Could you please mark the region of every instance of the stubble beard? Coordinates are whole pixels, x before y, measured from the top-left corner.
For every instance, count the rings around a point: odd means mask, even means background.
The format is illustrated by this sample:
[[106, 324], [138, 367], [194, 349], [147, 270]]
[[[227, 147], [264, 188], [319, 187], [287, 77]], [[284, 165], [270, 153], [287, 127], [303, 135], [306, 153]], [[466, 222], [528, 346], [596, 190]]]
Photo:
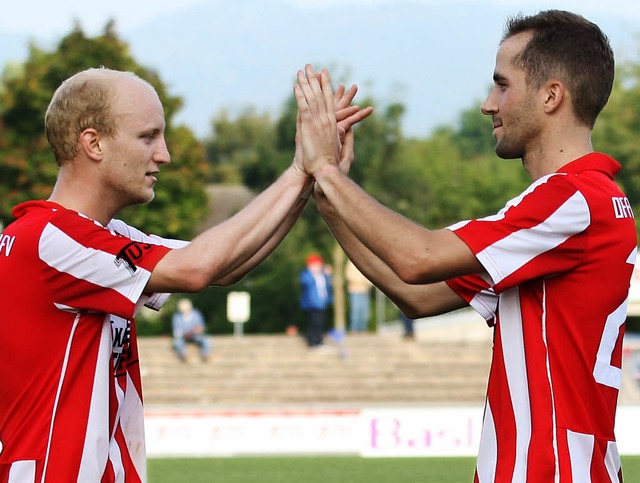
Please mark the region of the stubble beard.
[[522, 158], [524, 154], [523, 150], [518, 146], [513, 143], [510, 143], [507, 139], [497, 140], [495, 148], [495, 152], [498, 157], [502, 159], [513, 159]]

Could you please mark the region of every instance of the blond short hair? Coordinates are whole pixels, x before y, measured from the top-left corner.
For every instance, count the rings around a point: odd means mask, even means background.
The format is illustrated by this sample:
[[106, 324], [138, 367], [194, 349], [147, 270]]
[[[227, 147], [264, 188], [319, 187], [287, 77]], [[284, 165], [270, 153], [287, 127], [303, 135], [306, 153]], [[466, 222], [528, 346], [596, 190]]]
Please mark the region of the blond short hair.
[[116, 92], [114, 81], [124, 78], [136, 78], [142, 80], [135, 73], [104, 68], [91, 68], [74, 75], [63, 82], [54, 93], [45, 115], [45, 132], [54, 155], [59, 165], [76, 157], [78, 150], [78, 140], [80, 135], [85, 129], [92, 128], [107, 136], [112, 136], [116, 134], [117, 128], [116, 118], [112, 111]]

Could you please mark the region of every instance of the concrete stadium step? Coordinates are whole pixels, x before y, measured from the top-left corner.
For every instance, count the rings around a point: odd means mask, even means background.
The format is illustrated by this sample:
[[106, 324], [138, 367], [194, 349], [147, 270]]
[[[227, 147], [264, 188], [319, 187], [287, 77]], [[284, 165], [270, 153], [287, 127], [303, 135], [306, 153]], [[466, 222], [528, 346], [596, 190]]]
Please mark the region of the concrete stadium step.
[[448, 401], [481, 403], [484, 399], [490, 356], [490, 343], [484, 340], [460, 343], [429, 341], [405, 341], [396, 336], [369, 334], [347, 336], [342, 347], [347, 356], [341, 357], [340, 347], [328, 343], [328, 350], [309, 350], [301, 338], [282, 335], [215, 336], [213, 340], [214, 350], [208, 362], [200, 362], [196, 347], [189, 347], [190, 363], [180, 363], [172, 352], [170, 337], [141, 338], [139, 342], [145, 401], [149, 404], [197, 404], [210, 405], [233, 404], [295, 404], [340, 402], [361, 403], [444, 402]]

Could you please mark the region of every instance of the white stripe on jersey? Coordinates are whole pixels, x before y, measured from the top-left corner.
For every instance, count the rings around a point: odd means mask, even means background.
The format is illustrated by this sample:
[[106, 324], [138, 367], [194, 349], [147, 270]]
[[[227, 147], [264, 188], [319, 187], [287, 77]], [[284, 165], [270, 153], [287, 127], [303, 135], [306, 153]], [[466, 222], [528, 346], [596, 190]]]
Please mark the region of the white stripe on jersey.
[[89, 412], [87, 422], [87, 430], [83, 447], [83, 452], [78, 475], [78, 481], [99, 481], [102, 477], [107, 461], [110, 435], [108, 430], [109, 424], [109, 389], [110, 375], [113, 370], [111, 360], [112, 345], [111, 338], [111, 324], [108, 314], [104, 320], [101, 332], [94, 376]]
[[[79, 279], [88, 281], [98, 286], [111, 288], [135, 303], [138, 299], [150, 277], [149, 272], [137, 266], [137, 272], [133, 275], [123, 266], [118, 267], [114, 262], [114, 255], [81, 245], [55, 226], [49, 223], [44, 229], [40, 238], [39, 249], [39, 256], [46, 263], [60, 272], [67, 273]], [[97, 260], [92, 264], [86, 261], [90, 259]], [[112, 267], [112, 269], [105, 269], [105, 267]]]
[[11, 464], [11, 468], [9, 472], [8, 483], [31, 483], [35, 481], [36, 464], [35, 460], [25, 460], [21, 461], [16, 461]]
[[621, 467], [621, 463], [617, 447], [616, 441], [609, 441], [607, 445], [607, 451], [605, 457], [605, 465], [609, 476], [612, 483], [619, 483], [618, 473], [619, 473]]
[[125, 473], [124, 468], [122, 464], [122, 457], [120, 449], [113, 439], [110, 446], [109, 455], [109, 461], [111, 462], [114, 473], [114, 478], [113, 483], [125, 483]]
[[483, 419], [482, 436], [478, 453], [476, 468], [477, 475], [480, 483], [494, 483], [497, 465], [497, 438], [495, 425], [489, 401], [487, 400]]
[[182, 248], [190, 244], [190, 242], [182, 240], [164, 238], [153, 234], [149, 235], [127, 224], [120, 220], [114, 219], [107, 225], [107, 229], [124, 236], [132, 240], [142, 242], [163, 246], [174, 249]]
[[[173, 249], [179, 249], [187, 246], [192, 242], [181, 240], [164, 238], [153, 234], [149, 235], [136, 228], [132, 227], [120, 220], [114, 219], [107, 225], [107, 228], [115, 233], [122, 235], [132, 240], [147, 243], [164, 246]], [[169, 293], [157, 293], [149, 295], [142, 294], [138, 301], [134, 314], [137, 314], [142, 307], [145, 306], [157, 311], [161, 309], [164, 304], [171, 294]]]
[[592, 435], [574, 432], [567, 429], [567, 442], [571, 463], [572, 481], [577, 482], [584, 482], [586, 483], [591, 481], [591, 464], [594, 446], [594, 436]]
[[478, 292], [468, 304], [475, 309], [485, 320], [489, 321], [495, 318], [497, 311], [499, 298], [492, 289], [488, 289]]
[[545, 361], [548, 384], [550, 389], [552, 413], [553, 437], [552, 446], [553, 448], [555, 464], [555, 481], [558, 482], [560, 477], [559, 460], [558, 435], [557, 432], [557, 420], [554, 388], [552, 380], [550, 359], [549, 354], [547, 334], [547, 289], [546, 282], [543, 280], [542, 287], [542, 336], [545, 349]]
[[146, 481], [146, 455], [144, 425], [144, 416], [143, 403], [128, 372], [126, 375], [127, 385], [126, 393], [124, 399], [121, 404], [120, 412], [129, 415], [138, 414], [139, 418], [129, 417], [124, 419], [120, 418], [120, 424], [125, 440], [130, 441], [137, 441], [141, 443], [129, 448], [129, 454], [142, 481]]
[[582, 193], [576, 192], [568, 199], [551, 215], [541, 223], [533, 227], [516, 231], [492, 244], [477, 254], [478, 259], [489, 273], [495, 285], [538, 256], [558, 246], [576, 234], [581, 232], [589, 226], [590, 220], [590, 212], [587, 202]]
[[44, 482], [47, 475], [47, 468], [53, 433], [53, 429], [56, 419], [57, 410], [63, 383], [66, 377], [66, 372], [72, 343], [80, 318], [79, 313], [75, 318], [68, 338], [63, 361], [63, 364], [59, 378], [58, 385], [56, 392], [49, 431], [49, 432], [43, 470], [42, 479], [41, 481]]
[[613, 312], [607, 317], [596, 357], [593, 373], [594, 378], [599, 383], [619, 390], [621, 388], [622, 376], [622, 372], [621, 368], [613, 366], [611, 362], [611, 355], [615, 348], [620, 332], [620, 328], [626, 320], [629, 297], [627, 296], [623, 303]]
[[530, 403], [523, 332], [522, 315], [518, 287], [505, 291], [500, 298], [500, 333], [506, 376], [514, 414], [515, 425], [517, 429], [515, 454], [516, 458], [513, 473], [513, 481], [527, 481], [527, 458], [532, 426], [530, 408]]
[[[563, 173], [553, 173], [537, 180], [527, 187], [527, 189], [517, 196], [508, 201], [502, 209], [498, 213], [481, 218], [478, 220], [487, 221], [499, 221], [505, 218], [507, 211], [512, 207], [516, 206], [521, 203], [524, 198], [542, 184], [546, 183], [552, 176], [560, 176], [565, 174]], [[470, 223], [473, 220], [464, 220], [453, 224], [446, 228], [454, 231]]]

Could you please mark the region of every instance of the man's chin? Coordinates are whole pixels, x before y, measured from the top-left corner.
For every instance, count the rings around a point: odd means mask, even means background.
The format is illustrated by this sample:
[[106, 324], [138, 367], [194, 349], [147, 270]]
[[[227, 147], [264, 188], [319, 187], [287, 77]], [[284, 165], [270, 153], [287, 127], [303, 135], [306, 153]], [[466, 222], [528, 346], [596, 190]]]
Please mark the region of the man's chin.
[[155, 193], [152, 191], [151, 193], [146, 195], [147, 196], [142, 196], [134, 200], [133, 199], [129, 206], [138, 205], [144, 205], [150, 203], [155, 197]]
[[502, 159], [518, 159], [522, 158], [522, 152], [518, 150], [518, 151], [510, 149], [507, 147], [497, 144], [495, 148], [495, 152], [498, 157]]

